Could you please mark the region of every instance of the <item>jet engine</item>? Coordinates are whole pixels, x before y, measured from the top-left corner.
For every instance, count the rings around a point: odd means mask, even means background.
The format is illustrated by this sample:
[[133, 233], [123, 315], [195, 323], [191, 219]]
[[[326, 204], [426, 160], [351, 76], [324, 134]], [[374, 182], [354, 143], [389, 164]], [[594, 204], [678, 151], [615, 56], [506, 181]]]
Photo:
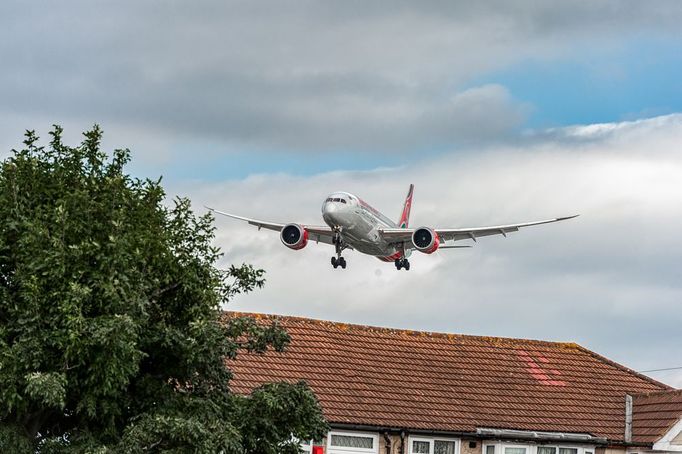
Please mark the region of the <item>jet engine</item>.
[[440, 238], [436, 232], [433, 229], [425, 227], [420, 227], [414, 231], [412, 238], [412, 242], [415, 248], [419, 251], [426, 254], [430, 254], [434, 252], [438, 249], [440, 242]]
[[283, 244], [289, 248], [295, 250], [299, 250], [305, 247], [308, 241], [308, 232], [301, 226], [297, 224], [288, 224], [282, 228], [280, 238]]

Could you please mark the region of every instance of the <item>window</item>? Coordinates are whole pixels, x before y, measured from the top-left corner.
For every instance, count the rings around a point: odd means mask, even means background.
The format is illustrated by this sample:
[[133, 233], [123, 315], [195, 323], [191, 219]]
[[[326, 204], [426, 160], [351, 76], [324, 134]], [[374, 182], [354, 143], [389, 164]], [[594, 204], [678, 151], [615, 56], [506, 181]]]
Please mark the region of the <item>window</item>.
[[453, 440], [437, 438], [432, 438], [410, 437], [408, 447], [409, 445], [409, 454], [458, 454], [458, 445], [457, 440]]
[[426, 441], [413, 441], [412, 444], [412, 454], [430, 454], [430, 442]]
[[456, 444], [454, 441], [436, 440], [434, 442], [434, 454], [456, 454]]
[[504, 450], [504, 454], [526, 454], [528, 448], [524, 447], [505, 447]]
[[350, 435], [333, 434], [331, 437], [331, 441], [330, 446], [335, 447], [361, 448], [366, 449], [374, 449], [373, 438], [369, 437]]
[[559, 454], [578, 454], [578, 449], [576, 448], [559, 448]]
[[572, 447], [550, 446], [537, 446], [537, 454], [594, 454], [594, 450], [590, 448], [586, 450], [580, 448]]
[[485, 454], [495, 454], [495, 446], [493, 445], [487, 445], [485, 448]]
[[340, 454], [361, 453], [374, 454], [378, 453], [378, 435], [347, 432], [330, 432], [328, 435], [328, 454]]

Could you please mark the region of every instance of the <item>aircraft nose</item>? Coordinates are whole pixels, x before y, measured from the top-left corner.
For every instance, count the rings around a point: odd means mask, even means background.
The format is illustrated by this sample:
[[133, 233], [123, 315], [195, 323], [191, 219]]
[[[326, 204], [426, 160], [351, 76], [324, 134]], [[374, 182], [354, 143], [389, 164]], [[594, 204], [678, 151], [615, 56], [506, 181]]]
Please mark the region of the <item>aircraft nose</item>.
[[325, 213], [332, 214], [338, 212], [338, 207], [336, 203], [330, 202], [325, 205], [325, 210], [324, 208]]
[[341, 215], [344, 207], [340, 207], [338, 203], [330, 202], [324, 206], [323, 213], [323, 218], [330, 223], [336, 225], [340, 225], [343, 219]]

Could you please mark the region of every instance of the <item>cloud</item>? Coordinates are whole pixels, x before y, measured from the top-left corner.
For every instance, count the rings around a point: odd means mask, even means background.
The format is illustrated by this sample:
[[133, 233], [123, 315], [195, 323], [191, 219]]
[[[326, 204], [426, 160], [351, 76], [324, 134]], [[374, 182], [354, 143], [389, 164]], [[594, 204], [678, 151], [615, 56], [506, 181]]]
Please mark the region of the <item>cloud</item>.
[[[499, 86], [470, 87], [469, 82], [482, 74], [530, 59], [559, 60], [587, 52], [606, 53], [623, 46], [637, 33], [680, 37], [679, 23], [682, 13], [680, 2], [592, 1], [561, 3], [529, 1], [516, 2], [445, 2], [441, 1], [380, 3], [314, 1], [253, 3], [241, 1], [149, 4], [129, 1], [117, 2], [115, 6], [82, 1], [63, 5], [6, 1], [0, 7], [0, 55], [4, 70], [0, 75], [1, 114], [60, 122], [102, 123], [105, 127], [139, 128], [180, 141], [187, 137], [221, 141], [228, 147], [297, 151], [363, 150], [370, 151], [420, 150], [506, 137], [523, 123], [526, 107]], [[29, 121], [28, 128], [45, 128]]]
[[[38, 4], [11, 0], [0, 3], [0, 154], [19, 145], [23, 128], [37, 128], [43, 135], [53, 122], [65, 125], [68, 142], [79, 142], [79, 133], [96, 122], [104, 125], [106, 148], [127, 146], [134, 150], [139, 173], [152, 176], [185, 166], [198, 170], [195, 181], [167, 179], [170, 193], [190, 194], [198, 207], [207, 204], [251, 216], [312, 223], [321, 223], [318, 209], [325, 194], [341, 189], [359, 194], [395, 218], [409, 182], [417, 183], [412, 223], [432, 225], [484, 225], [579, 213], [583, 216], [561, 224], [531, 228], [503, 238], [483, 238], [474, 248], [412, 256], [413, 270], [401, 273], [373, 258], [348, 253], [349, 270], [335, 272], [328, 264], [331, 250], [312, 245], [298, 252], [286, 250], [273, 234], [219, 218], [218, 244], [226, 251], [225, 263], [248, 261], [269, 271], [266, 289], [233, 301], [236, 309], [275, 312], [382, 325], [468, 333], [573, 340], [641, 370], [680, 364], [680, 235], [680, 115], [638, 121], [531, 131], [519, 136], [533, 107], [501, 84], [475, 82], [483, 75], [528, 62], [599, 62], [643, 37], [677, 43], [681, 37], [682, 2], [618, 0], [560, 2], [518, 1], [404, 1], [367, 3], [358, 1], [178, 2], [151, 3], [123, 1], [108, 5], [86, 1]], [[205, 176], [237, 161], [237, 157], [262, 161], [276, 152], [301, 164], [327, 153], [339, 168], [354, 168], [338, 152], [352, 151], [367, 162], [405, 163], [398, 167], [373, 171], [316, 173], [305, 177], [279, 173], [208, 184]], [[665, 379], [682, 387], [682, 374], [670, 372]], [[433, 149], [458, 151], [435, 155]], [[618, 71], [602, 75], [612, 81]]]
[[[223, 264], [249, 262], [268, 271], [266, 289], [239, 298], [229, 305], [233, 309], [298, 315], [367, 324], [473, 334], [575, 341], [639, 370], [681, 365], [682, 316], [679, 310], [682, 288], [679, 264], [682, 260], [682, 212], [677, 208], [682, 197], [680, 144], [682, 140], [682, 114], [641, 121], [565, 128], [518, 145], [495, 146], [483, 153], [449, 154], [408, 167], [364, 172], [335, 172], [303, 177], [287, 175], [255, 175], [243, 180], [173, 189], [190, 194], [196, 206], [206, 204], [247, 216], [283, 222], [322, 223], [318, 209], [327, 193], [342, 189], [358, 194], [391, 217], [397, 217], [408, 183], [416, 183], [412, 225], [456, 227], [526, 221], [581, 213], [579, 218], [557, 224], [527, 228], [506, 238], [483, 238], [471, 249], [440, 251], [431, 256], [414, 253], [410, 272], [397, 272], [391, 265], [351, 251], [345, 254], [350, 267], [343, 272], [329, 266], [330, 246], [312, 244], [298, 252], [283, 247], [276, 235], [226, 218], [217, 219], [218, 243], [226, 253]], [[661, 375], [672, 384], [682, 385], [680, 375]]]

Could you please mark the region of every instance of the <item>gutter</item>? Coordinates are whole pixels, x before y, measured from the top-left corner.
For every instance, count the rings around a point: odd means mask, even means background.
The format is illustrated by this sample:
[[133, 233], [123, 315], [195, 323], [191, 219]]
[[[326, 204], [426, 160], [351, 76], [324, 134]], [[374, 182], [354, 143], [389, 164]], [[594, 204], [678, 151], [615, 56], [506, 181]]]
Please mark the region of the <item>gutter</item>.
[[546, 440], [574, 442], [605, 445], [609, 443], [605, 437], [597, 437], [590, 434], [582, 433], [551, 432], [533, 431], [528, 431], [505, 429], [477, 428], [476, 434], [482, 437], [489, 438], [498, 438], [528, 440]]
[[370, 425], [362, 424], [336, 423], [330, 423], [330, 426], [334, 429], [353, 431], [368, 431], [398, 435], [403, 434], [404, 438], [407, 434], [424, 435], [446, 435], [450, 436], [476, 438], [476, 434], [471, 432], [457, 431], [439, 431], [431, 430], [411, 429], [405, 428]]

